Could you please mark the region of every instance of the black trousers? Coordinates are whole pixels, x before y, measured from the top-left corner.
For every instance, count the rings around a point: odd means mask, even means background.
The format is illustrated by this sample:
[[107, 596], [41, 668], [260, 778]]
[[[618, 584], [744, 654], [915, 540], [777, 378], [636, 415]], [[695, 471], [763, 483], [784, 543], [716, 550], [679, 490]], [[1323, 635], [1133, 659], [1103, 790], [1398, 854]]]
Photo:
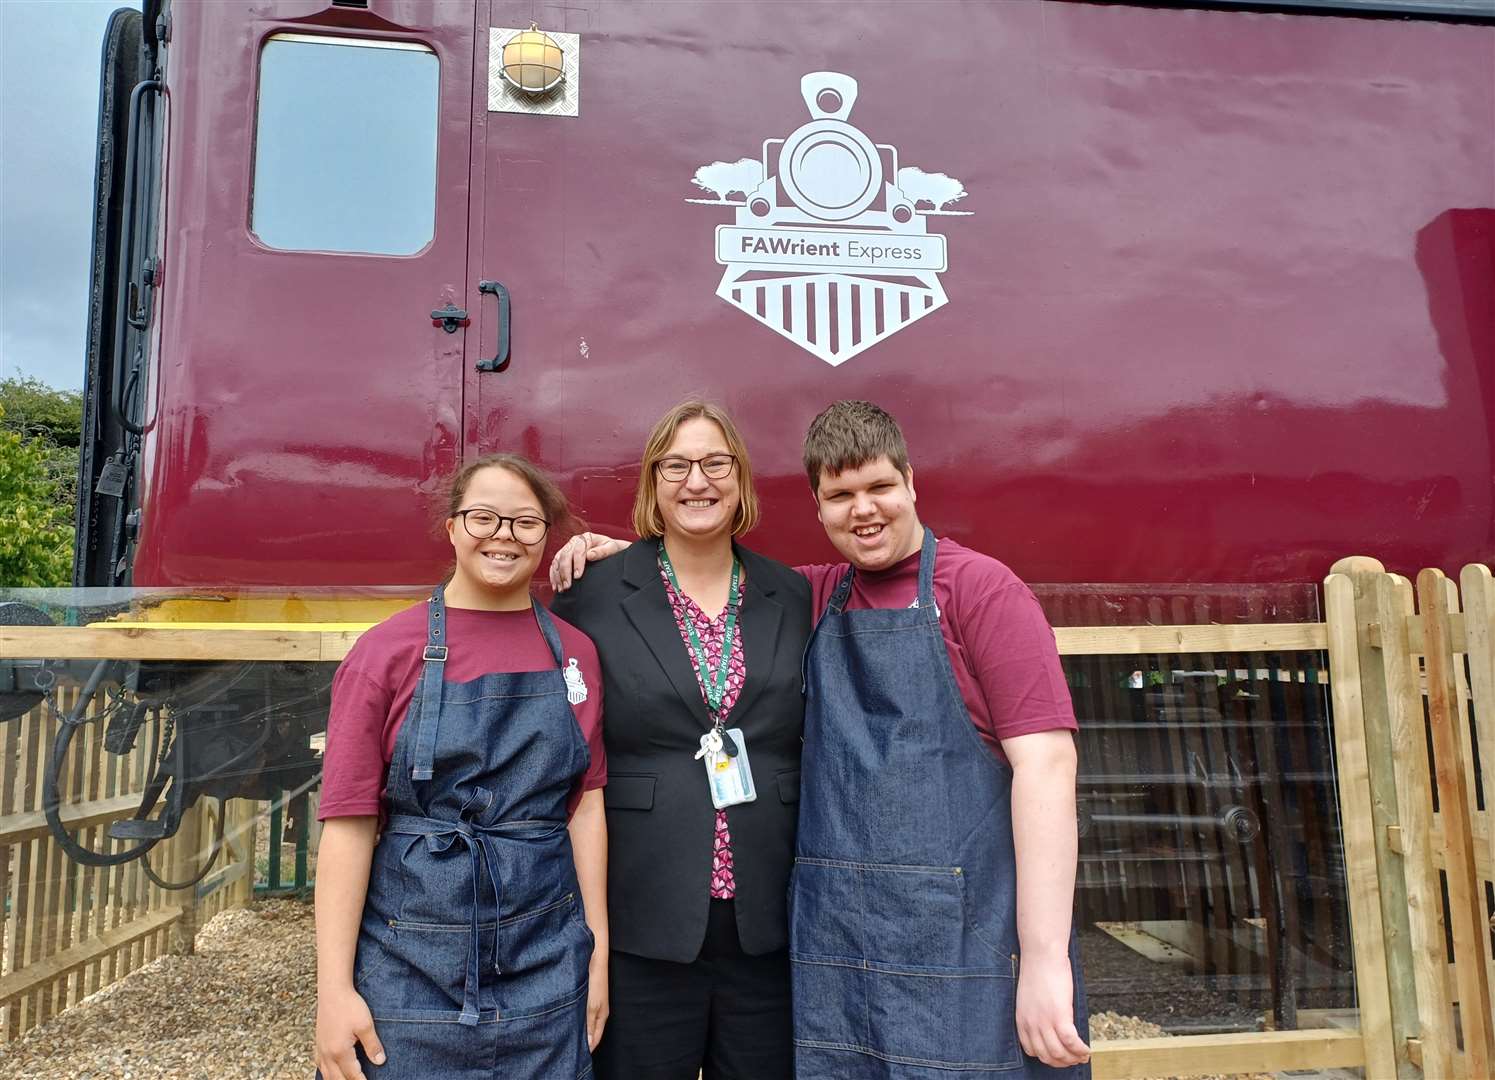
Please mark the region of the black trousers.
[[610, 954], [610, 1015], [601, 1042], [594, 1055], [595, 1080], [697, 1080], [698, 1075], [704, 1080], [791, 1080], [793, 1072], [789, 961], [786, 950], [762, 956], [747, 956], [740, 947], [732, 901], [713, 900], [703, 947], [695, 961], [686, 964], [650, 959], [614, 951]]

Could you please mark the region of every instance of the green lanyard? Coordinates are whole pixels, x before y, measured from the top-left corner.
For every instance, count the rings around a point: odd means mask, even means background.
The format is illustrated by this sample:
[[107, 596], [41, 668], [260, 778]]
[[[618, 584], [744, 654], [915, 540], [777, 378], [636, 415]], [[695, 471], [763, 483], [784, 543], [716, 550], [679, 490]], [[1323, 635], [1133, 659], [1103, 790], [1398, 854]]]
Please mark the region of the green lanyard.
[[[685, 619], [689, 639], [695, 658], [711, 720], [715, 728], [720, 729], [724, 724], [718, 715], [725, 691], [736, 630], [737, 615], [741, 597], [740, 585], [741, 563], [734, 555], [727, 607], [727, 614], [720, 663], [713, 679], [707, 654], [691, 617]], [[668, 581], [677, 595], [684, 596], [662, 540], [659, 545], [659, 559]]]

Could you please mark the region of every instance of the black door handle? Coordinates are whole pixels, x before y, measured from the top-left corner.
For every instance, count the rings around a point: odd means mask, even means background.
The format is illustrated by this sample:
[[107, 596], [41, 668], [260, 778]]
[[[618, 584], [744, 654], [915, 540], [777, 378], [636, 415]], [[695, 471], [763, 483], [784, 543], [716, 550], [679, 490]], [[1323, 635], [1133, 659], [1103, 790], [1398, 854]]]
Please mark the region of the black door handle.
[[507, 288], [497, 281], [484, 280], [479, 282], [479, 292], [495, 295], [498, 302], [498, 330], [496, 355], [492, 358], [479, 358], [475, 368], [480, 372], [494, 372], [503, 370], [507, 366], [510, 350], [510, 297]]

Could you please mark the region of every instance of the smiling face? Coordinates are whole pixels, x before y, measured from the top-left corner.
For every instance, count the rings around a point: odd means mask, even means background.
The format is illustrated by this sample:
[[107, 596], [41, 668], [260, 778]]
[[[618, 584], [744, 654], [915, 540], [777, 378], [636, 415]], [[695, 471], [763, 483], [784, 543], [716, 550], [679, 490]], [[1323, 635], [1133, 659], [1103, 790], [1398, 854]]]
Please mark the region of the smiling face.
[[[699, 463], [692, 466], [684, 480], [672, 481], [656, 473], [656, 505], [664, 525], [665, 535], [700, 540], [731, 533], [739, 501], [739, 474], [736, 467], [719, 480], [707, 477]], [[722, 429], [713, 420], [697, 417], [681, 423], [661, 460], [673, 458], [695, 460], [731, 455], [731, 451]]]
[[[530, 583], [539, 565], [545, 546], [544, 538], [533, 544], [520, 543], [512, 536], [513, 524], [504, 521], [495, 537], [482, 540], [471, 535], [464, 526], [462, 515], [447, 518], [446, 529], [457, 562], [452, 584], [460, 590], [483, 596], [491, 600], [512, 602], [517, 606], [527, 606]], [[507, 517], [522, 516], [545, 518], [541, 500], [521, 476], [505, 467], [494, 466], [480, 469], [471, 476], [460, 500], [461, 510], [482, 509]]]
[[905, 475], [884, 455], [862, 465], [832, 475], [822, 471], [816, 492], [817, 512], [829, 539], [844, 558], [863, 571], [880, 571], [919, 551], [924, 533], [916, 512], [912, 468]]

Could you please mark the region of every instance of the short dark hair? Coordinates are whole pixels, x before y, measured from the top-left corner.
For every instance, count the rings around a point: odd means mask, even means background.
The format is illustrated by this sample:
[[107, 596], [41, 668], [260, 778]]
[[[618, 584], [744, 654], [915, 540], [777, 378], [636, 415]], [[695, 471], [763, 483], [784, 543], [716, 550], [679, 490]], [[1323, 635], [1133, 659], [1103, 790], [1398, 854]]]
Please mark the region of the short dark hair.
[[886, 456], [897, 470], [906, 476], [909, 469], [908, 449], [902, 432], [895, 419], [878, 405], [862, 400], [842, 400], [833, 403], [816, 416], [809, 426], [804, 440], [803, 461], [812, 491], [817, 491], [823, 473], [838, 474], [847, 469], [859, 467]]

